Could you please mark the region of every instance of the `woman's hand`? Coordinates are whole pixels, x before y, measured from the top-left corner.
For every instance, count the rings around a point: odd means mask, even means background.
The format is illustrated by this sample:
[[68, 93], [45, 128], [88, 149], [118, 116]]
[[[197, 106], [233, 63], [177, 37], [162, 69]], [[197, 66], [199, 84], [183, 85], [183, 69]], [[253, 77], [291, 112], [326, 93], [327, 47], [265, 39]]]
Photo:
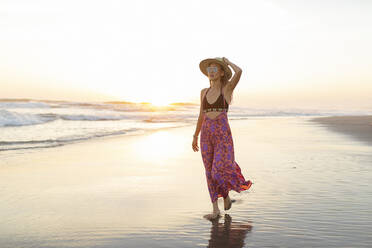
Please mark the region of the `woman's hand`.
[[193, 139], [192, 146], [192, 148], [194, 151], [195, 152], [199, 150], [198, 143], [198, 138], [196, 135]]
[[227, 64], [229, 65], [230, 63], [230, 61], [225, 57], [223, 57], [223, 61]]
[[[223, 61], [228, 65], [232, 67], [232, 68], [236, 74], [241, 74], [242, 70], [242, 69], [230, 61], [225, 57], [222, 57]], [[230, 82], [236, 81], [235, 86], [239, 80], [240, 76], [240, 75], [235, 76], [235, 74], [232, 79], [231, 78]], [[233, 90], [235, 87], [234, 85]]]

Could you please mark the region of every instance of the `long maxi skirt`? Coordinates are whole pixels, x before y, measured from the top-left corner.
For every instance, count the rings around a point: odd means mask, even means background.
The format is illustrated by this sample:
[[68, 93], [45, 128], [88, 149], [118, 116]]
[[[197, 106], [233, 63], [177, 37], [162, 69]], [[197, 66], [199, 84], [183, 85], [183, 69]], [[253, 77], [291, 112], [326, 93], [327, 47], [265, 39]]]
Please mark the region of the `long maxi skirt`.
[[230, 127], [228, 121], [227, 112], [221, 112], [218, 116], [212, 119], [204, 115], [203, 121], [201, 129], [200, 142], [201, 151], [203, 163], [205, 167], [206, 178], [211, 201], [214, 202], [220, 197], [226, 198], [230, 189], [239, 192], [249, 189], [252, 184], [251, 180], [246, 181], [239, 166], [235, 160], [234, 153], [234, 146]]

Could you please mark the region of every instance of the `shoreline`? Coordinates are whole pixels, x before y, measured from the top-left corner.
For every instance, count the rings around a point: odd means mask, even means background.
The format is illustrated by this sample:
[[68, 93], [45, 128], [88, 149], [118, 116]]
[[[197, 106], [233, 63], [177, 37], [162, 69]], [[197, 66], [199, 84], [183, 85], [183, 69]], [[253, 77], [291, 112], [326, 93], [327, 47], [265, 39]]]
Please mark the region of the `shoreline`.
[[310, 121], [318, 123], [328, 128], [329, 130], [345, 134], [355, 139], [366, 143], [372, 146], [372, 115], [360, 115], [358, 116], [336, 116], [318, 117], [308, 120]]
[[[242, 121], [257, 120], [257, 119], [296, 118], [307, 119], [312, 122], [320, 124], [333, 132], [342, 133], [351, 137], [359, 141], [365, 142], [369, 145], [372, 145], [372, 115], [350, 115], [346, 116], [256, 116], [245, 119], [229, 119], [230, 123]], [[196, 124], [189, 123], [184, 125], [169, 127], [161, 127], [149, 130], [142, 130], [141, 132], [137, 132], [114, 135], [110, 135], [91, 138], [84, 140], [75, 141], [70, 143], [62, 144], [56, 146], [35, 148], [19, 149], [10, 149], [1, 151], [3, 155], [19, 155], [19, 152], [28, 151], [31, 153], [48, 151], [50, 149], [75, 145], [93, 142], [96, 142], [114, 139], [120, 139], [134, 137], [140, 137], [144, 135], [150, 135], [157, 132], [178, 129], [195, 127]]]
[[[92, 137], [81, 139], [71, 141], [54, 145], [42, 147], [32, 147], [12, 149], [8, 149], [0, 150], [1, 154], [12, 155], [14, 154], [17, 155], [20, 153], [26, 153], [43, 152], [55, 148], [68, 146], [76, 144], [83, 144], [87, 142], [103, 141], [107, 140], [116, 139], [122, 139], [126, 137], [139, 137], [145, 135], [149, 135], [160, 131], [164, 131], [188, 127], [192, 127], [195, 129], [197, 122], [196, 119], [194, 123], [183, 123], [182, 125], [176, 126], [159, 127], [151, 129], [145, 129], [138, 131], [131, 132], [120, 134], [109, 135], [105, 135], [97, 137]], [[297, 118], [295, 117], [309, 118], [309, 116], [250, 116], [249, 118], [239, 119], [229, 119], [230, 123], [238, 121], [244, 121], [255, 120], [265, 118], [265, 119], [270, 118], [270, 119], [283, 118]]]

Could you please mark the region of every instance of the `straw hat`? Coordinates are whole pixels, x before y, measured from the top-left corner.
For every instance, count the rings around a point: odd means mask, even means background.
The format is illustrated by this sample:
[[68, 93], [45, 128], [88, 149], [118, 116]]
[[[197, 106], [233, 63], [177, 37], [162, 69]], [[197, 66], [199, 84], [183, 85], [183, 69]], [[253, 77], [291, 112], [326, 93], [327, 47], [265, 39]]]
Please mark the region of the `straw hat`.
[[207, 68], [209, 64], [213, 62], [213, 63], [217, 63], [221, 65], [224, 71], [225, 75], [227, 79], [230, 79], [232, 75], [232, 71], [231, 70], [228, 66], [223, 60], [223, 58], [219, 57], [214, 57], [216, 58], [211, 58], [205, 59], [200, 62], [199, 67], [203, 74], [207, 76], [208, 76], [206, 68]]

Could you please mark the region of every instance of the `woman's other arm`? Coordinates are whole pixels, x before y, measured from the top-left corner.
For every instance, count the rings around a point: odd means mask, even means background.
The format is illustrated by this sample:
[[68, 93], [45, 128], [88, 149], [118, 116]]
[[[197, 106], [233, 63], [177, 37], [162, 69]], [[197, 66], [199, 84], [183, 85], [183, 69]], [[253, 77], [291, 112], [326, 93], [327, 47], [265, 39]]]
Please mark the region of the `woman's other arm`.
[[202, 88], [200, 95], [200, 109], [197, 125], [196, 130], [194, 134], [194, 136], [198, 136], [201, 129], [201, 127], [203, 119], [204, 112], [203, 111], [203, 101], [202, 103], [205, 91], [207, 88], [203, 89]]
[[201, 90], [200, 99], [200, 111], [197, 123], [196, 130], [193, 137], [192, 148], [195, 152], [199, 150], [198, 143], [198, 136], [201, 129], [202, 124], [204, 115], [204, 112], [202, 110], [203, 106], [202, 106], [204, 94], [206, 89], [202, 89], [204, 90]]

